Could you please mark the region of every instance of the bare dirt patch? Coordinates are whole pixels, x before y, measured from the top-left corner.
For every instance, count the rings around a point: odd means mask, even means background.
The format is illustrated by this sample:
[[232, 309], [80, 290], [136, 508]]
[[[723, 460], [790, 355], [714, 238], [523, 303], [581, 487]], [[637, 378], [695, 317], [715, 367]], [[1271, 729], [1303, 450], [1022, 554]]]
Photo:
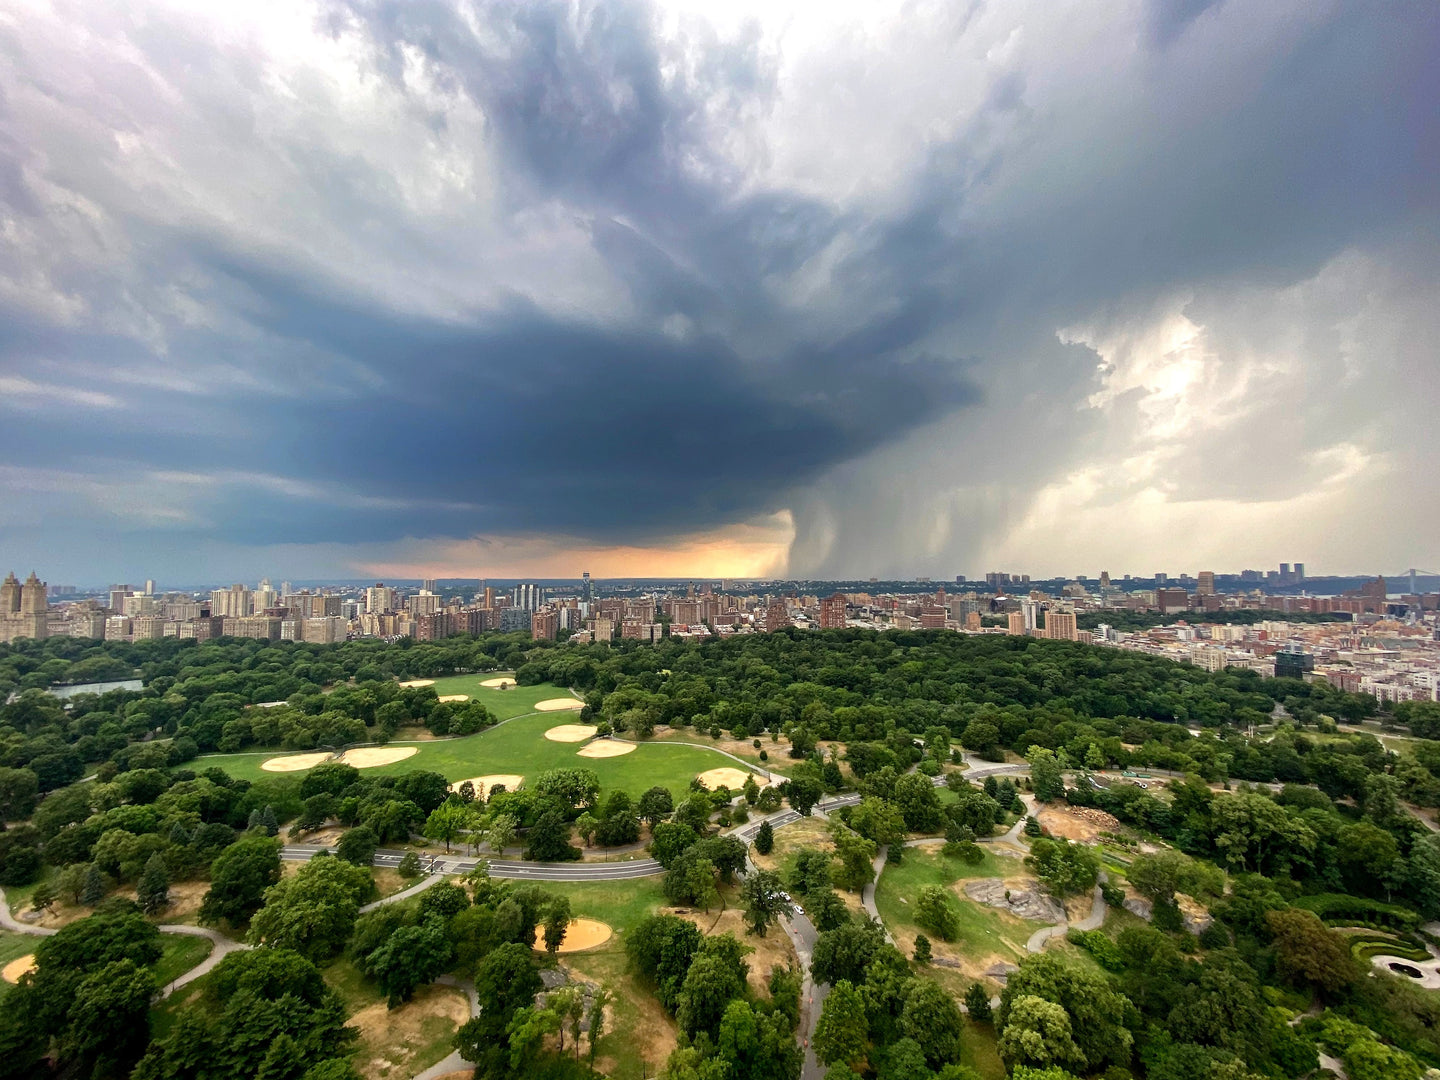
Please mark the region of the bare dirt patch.
[[36, 963], [34, 954], [28, 954], [11, 961], [0, 970], [0, 978], [9, 983], [18, 983], [21, 976], [36, 969]]
[[783, 966], [798, 961], [790, 938], [778, 925], [772, 926], [764, 937], [747, 934], [741, 909], [731, 907], [719, 912], [707, 912], [690, 909], [661, 908], [661, 913], [677, 915], [694, 923], [707, 935], [730, 933], [753, 951], [745, 959], [749, 967], [747, 979], [751, 989], [760, 997], [769, 997], [768, 983], [771, 966]]
[[584, 725], [566, 724], [550, 728], [544, 733], [544, 737], [550, 741], [572, 743], [583, 742], [591, 738], [596, 734], [597, 728], [592, 725]]
[[503, 678], [494, 678], [482, 681], [480, 685], [485, 688], [506, 690], [515, 688], [517, 684], [513, 677], [505, 677]]
[[[512, 792], [518, 790], [524, 781], [524, 776], [520, 774], [489, 774], [468, 779], [475, 789], [478, 798], [488, 798], [492, 788], [499, 784], [507, 791]], [[451, 790], [457, 790], [466, 780], [460, 780], [450, 785]]]
[[360, 1042], [352, 1062], [366, 1080], [397, 1080], [413, 1076], [449, 1053], [448, 1037], [469, 1019], [469, 1004], [463, 993], [453, 988], [431, 985], [418, 989], [413, 1000], [391, 1011], [383, 1001], [367, 1007], [350, 1017], [348, 1023], [361, 1031]]
[[[572, 919], [558, 949], [559, 953], [574, 953], [594, 948], [607, 942], [612, 937], [613, 932], [610, 926], [600, 921], [586, 918]], [[538, 924], [535, 930], [534, 947], [539, 950], [544, 950], [543, 924]]]
[[262, 763], [260, 767], [264, 771], [281, 773], [307, 770], [327, 760], [332, 756], [329, 752], [310, 753], [271, 758]]
[[589, 758], [609, 758], [621, 756], [634, 752], [636, 744], [609, 740], [600, 740], [588, 744], [577, 751], [577, 756]]
[[[194, 922], [204, 897], [210, 886], [209, 881], [182, 881], [172, 883], [169, 888], [170, 905], [161, 910], [156, 917], [158, 921], [168, 923], [179, 923]], [[115, 895], [133, 900], [137, 899], [136, 890], [132, 885], [118, 889]]]
[[419, 679], [402, 682], [399, 685], [404, 688], [419, 688], [431, 686], [435, 684], [435, 679]]
[[702, 772], [695, 778], [708, 789], [713, 790], [722, 786], [734, 791], [743, 787], [747, 778], [754, 776], [757, 785], [764, 786], [769, 782], [763, 777], [751, 773], [747, 770], [731, 767], [722, 767]]
[[1120, 831], [1122, 827], [1118, 819], [1103, 811], [1085, 807], [1061, 808], [1047, 806], [1039, 811], [1037, 819], [1042, 827], [1052, 835], [1075, 841], [1090, 842], [1099, 839], [1102, 833]]
[[470, 695], [466, 694], [441, 695], [438, 700], [442, 703], [453, 703], [466, 702], [470, 700]]
[[384, 766], [409, 758], [419, 752], [417, 747], [400, 747], [362, 748], [345, 752], [339, 760], [356, 768], [364, 768]]
[[584, 708], [584, 702], [570, 697], [545, 699], [536, 703], [534, 707], [537, 712], [565, 711], [578, 711]]

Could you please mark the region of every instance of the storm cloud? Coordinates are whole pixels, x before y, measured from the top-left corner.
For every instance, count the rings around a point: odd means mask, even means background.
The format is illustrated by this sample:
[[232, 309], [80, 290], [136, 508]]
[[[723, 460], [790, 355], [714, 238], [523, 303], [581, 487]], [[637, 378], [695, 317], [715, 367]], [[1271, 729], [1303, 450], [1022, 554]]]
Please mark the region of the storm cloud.
[[274, 574], [341, 575], [356, 567], [424, 565], [441, 551], [490, 545], [661, 548], [784, 516], [794, 531], [780, 569], [815, 575], [947, 575], [1007, 564], [1037, 573], [1253, 564], [1300, 558], [1319, 571], [1439, 563], [1440, 494], [1426, 472], [1435, 451], [1437, 226], [1440, 222], [1440, 16], [1432, 4], [965, 3], [843, 7], [333, 1], [231, 12], [164, 4], [0, 6], [0, 546], [57, 577]]

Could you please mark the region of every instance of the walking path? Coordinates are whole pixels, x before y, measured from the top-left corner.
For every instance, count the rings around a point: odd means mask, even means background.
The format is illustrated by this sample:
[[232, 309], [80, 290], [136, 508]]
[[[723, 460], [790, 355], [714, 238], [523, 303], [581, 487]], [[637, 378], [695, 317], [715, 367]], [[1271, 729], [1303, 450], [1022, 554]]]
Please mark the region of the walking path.
[[[213, 946], [210, 955], [203, 961], [167, 985], [160, 993], [161, 998], [167, 997], [177, 989], [203, 976], [213, 969], [228, 955], [234, 952], [251, 948], [248, 944], [236, 941], [210, 928], [184, 924], [160, 924], [157, 929], [163, 933], [205, 938], [211, 941]], [[13, 919], [4, 891], [0, 888], [0, 927], [13, 932], [35, 936], [48, 937], [58, 933], [57, 929], [37, 926]]]
[[[455, 1073], [473, 1069], [474, 1065], [455, 1050], [439, 1062], [415, 1075], [414, 1080], [434, 1080]], [[468, 999], [470, 1015], [472, 1019], [481, 1015], [477, 992], [473, 982], [459, 979], [451, 975], [441, 975], [434, 982], [462, 990]]]

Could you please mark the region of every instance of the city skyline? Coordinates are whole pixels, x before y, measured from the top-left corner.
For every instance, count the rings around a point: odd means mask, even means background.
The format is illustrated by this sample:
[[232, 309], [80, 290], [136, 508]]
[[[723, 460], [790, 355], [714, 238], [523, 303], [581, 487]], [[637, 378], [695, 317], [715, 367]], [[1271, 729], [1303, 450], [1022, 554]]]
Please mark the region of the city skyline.
[[1383, 6], [1109, 0], [1100, 4], [882, 5], [785, 2], [438, 3], [395, 10], [358, 3], [59, 7], [38, 0], [0, 13], [0, 554], [55, 581], [164, 575], [201, 580], [571, 575], [829, 579], [946, 577], [1002, 565], [1062, 576], [1077, 566], [1264, 566], [1298, 550], [1319, 573], [1440, 567], [1440, 437], [1426, 403], [1440, 400], [1440, 244], [1439, 8], [1418, 0]]

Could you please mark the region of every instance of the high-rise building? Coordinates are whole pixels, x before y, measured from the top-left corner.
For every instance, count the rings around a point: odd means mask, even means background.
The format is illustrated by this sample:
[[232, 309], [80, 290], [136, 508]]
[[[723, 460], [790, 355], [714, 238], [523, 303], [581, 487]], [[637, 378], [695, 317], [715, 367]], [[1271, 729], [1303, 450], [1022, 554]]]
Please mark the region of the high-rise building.
[[1051, 610], [1046, 612], [1046, 637], [1053, 639], [1075, 641], [1077, 634], [1076, 615], [1072, 612]]
[[1024, 614], [1020, 612], [1010, 612], [1007, 618], [1007, 631], [1009, 635], [1021, 636], [1025, 635], [1027, 631]]
[[1294, 564], [1294, 578], [1296, 582], [1303, 582], [1306, 576], [1304, 563], [1298, 562]]
[[422, 593], [436, 593], [436, 579], [422, 579], [421, 586]]
[[155, 592], [155, 583], [153, 579], [146, 579], [144, 591], [147, 596], [153, 596]]
[[1029, 633], [1039, 629], [1039, 618], [1040, 604], [1032, 599], [1021, 600], [1021, 611], [1025, 633]]
[[819, 605], [819, 624], [821, 629], [844, 629], [846, 625], [846, 599], [844, 594], [837, 592], [829, 597], [822, 599]]
[[1215, 576], [1213, 571], [1199, 571], [1198, 578], [1197, 593], [1202, 596], [1211, 596], [1215, 595]]
[[1156, 603], [1163, 614], [1189, 610], [1190, 606], [1188, 593], [1182, 588], [1160, 588], [1155, 591]]
[[47, 585], [32, 571], [22, 584], [11, 571], [0, 585], [0, 642], [8, 643], [20, 638], [39, 640], [49, 637]]
[[370, 614], [379, 614], [397, 611], [399, 607], [397, 590], [392, 587], [388, 587], [379, 582], [375, 585], [366, 589], [365, 602], [365, 613]]
[[531, 619], [531, 635], [534, 640], [555, 640], [558, 630], [558, 614], [553, 610], [547, 609], [532, 613]]
[[774, 632], [792, 625], [785, 602], [784, 597], [771, 597], [767, 603], [766, 610], [765, 628], [767, 632]]
[[112, 585], [109, 590], [109, 600], [108, 605], [111, 611], [117, 613], [123, 613], [125, 598], [132, 592], [130, 584]]
[[588, 604], [592, 601], [593, 597], [591, 575], [589, 571], [582, 572], [582, 585], [581, 596], [582, 600]]
[[224, 590], [213, 590], [211, 594], [211, 616], [218, 618], [242, 618], [248, 616], [252, 611], [250, 591], [246, 585], [236, 583]]
[[522, 610], [533, 613], [543, 606], [545, 597], [545, 590], [536, 584], [530, 583], [520, 583], [515, 586], [513, 593], [513, 605]]

